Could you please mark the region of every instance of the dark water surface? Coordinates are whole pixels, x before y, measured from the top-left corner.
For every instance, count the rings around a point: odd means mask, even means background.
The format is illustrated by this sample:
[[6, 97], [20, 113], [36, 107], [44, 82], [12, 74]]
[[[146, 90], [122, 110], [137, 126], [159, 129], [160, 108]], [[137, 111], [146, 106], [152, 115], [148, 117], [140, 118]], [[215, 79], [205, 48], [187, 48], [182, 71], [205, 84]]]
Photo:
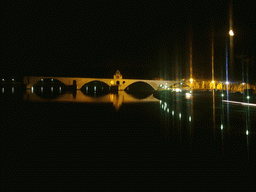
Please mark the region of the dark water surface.
[[180, 95], [171, 99], [167, 102], [156, 99], [152, 96], [139, 98], [123, 93], [118, 95], [108, 94], [103, 97], [91, 96], [83, 96], [80, 91], [75, 94], [64, 94], [52, 99], [43, 99], [35, 94], [27, 91], [26, 93], [2, 93], [1, 105], [2, 111], [2, 184], [4, 189], [102, 189], [139, 189], [190, 188], [202, 189], [207, 188], [222, 189], [255, 188], [255, 142], [256, 108], [239, 105], [228, 104], [221, 102], [220, 94], [215, 94], [203, 92], [196, 93], [190, 99]]

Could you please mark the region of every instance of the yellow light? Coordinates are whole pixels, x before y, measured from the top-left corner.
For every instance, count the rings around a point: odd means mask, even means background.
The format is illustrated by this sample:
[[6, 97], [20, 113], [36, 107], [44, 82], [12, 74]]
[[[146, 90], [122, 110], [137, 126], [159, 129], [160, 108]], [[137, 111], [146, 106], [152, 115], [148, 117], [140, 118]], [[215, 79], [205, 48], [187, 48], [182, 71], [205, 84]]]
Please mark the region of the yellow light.
[[112, 84], [110, 85], [114, 85], [114, 81], [109, 82]]
[[214, 82], [216, 81], [212, 81], [212, 84], [216, 83]]
[[191, 84], [193, 81], [193, 79], [191, 77], [190, 80]]
[[234, 36], [234, 34], [233, 30], [230, 30], [229, 33], [230, 36]]

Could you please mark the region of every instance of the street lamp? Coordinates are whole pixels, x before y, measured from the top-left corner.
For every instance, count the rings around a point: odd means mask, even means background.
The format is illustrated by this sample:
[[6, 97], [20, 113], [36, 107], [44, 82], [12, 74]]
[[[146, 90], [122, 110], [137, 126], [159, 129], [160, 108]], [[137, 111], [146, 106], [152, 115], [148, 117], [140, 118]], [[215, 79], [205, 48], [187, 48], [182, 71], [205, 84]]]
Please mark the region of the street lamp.
[[229, 31], [229, 35], [231, 36], [234, 36], [234, 33], [232, 29]]

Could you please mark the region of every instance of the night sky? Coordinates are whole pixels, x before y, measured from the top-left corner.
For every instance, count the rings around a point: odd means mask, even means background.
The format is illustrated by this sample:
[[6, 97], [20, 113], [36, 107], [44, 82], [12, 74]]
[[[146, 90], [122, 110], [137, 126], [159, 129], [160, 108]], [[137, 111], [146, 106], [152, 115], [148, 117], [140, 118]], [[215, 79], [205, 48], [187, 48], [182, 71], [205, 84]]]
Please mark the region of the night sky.
[[[198, 78], [211, 78], [211, 37], [213, 29], [215, 48], [215, 69], [216, 78], [221, 78], [221, 71], [225, 63], [225, 47], [228, 42], [229, 18], [229, 1], [208, 0], [174, 1], [42, 1], [6, 1], [2, 2], [2, 57], [1, 72], [2, 76], [17, 75], [67, 76], [112, 78], [116, 70], [120, 70], [124, 78], [140, 78], [149, 79], [158, 78], [175, 79], [175, 77], [189, 77], [189, 40], [192, 39], [193, 49], [193, 77]], [[254, 4], [252, 0], [233, 0], [233, 26], [235, 34], [234, 39], [234, 65], [236, 77], [241, 79], [241, 60], [238, 56], [243, 54], [250, 58], [249, 69], [251, 78], [255, 74], [254, 57]]]

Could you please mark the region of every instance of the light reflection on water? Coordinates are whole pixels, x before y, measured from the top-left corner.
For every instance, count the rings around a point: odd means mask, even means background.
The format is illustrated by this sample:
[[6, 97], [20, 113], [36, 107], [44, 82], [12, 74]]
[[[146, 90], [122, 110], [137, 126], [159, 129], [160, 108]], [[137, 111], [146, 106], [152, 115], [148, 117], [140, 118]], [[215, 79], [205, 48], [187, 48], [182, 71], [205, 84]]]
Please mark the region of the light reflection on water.
[[[206, 124], [203, 129], [207, 130], [212, 129], [213, 136], [216, 141], [220, 138], [222, 145], [222, 152], [226, 151], [229, 146], [225, 146], [226, 141], [224, 140], [228, 140], [234, 135], [239, 135], [240, 138], [246, 136], [248, 160], [250, 159], [249, 154], [249, 150], [250, 138], [252, 138], [250, 128], [251, 130], [251, 110], [254, 110], [254, 117], [256, 114], [254, 108], [250, 108], [248, 104], [245, 108], [245, 106], [230, 106], [230, 103], [222, 102], [220, 93], [218, 96], [214, 90], [209, 97], [208, 104], [202, 104], [207, 106], [207, 108], [200, 109], [198, 105], [202, 105], [197, 99], [196, 106], [196, 111], [194, 111], [194, 100], [192, 95], [190, 99], [183, 98], [183, 99], [177, 98], [167, 102], [160, 100], [159, 105], [164, 117], [163, 128], [163, 133], [167, 138], [171, 130], [169, 129], [179, 128], [178, 132], [179, 131], [184, 131], [185, 128], [189, 133], [191, 140], [190, 145], [193, 141], [193, 131], [199, 128], [197, 123], [194, 124], [194, 113], [196, 113], [197, 118], [199, 113], [208, 113], [211, 109], [211, 115], [207, 116], [207, 119], [205, 120]], [[196, 122], [200, 122], [200, 119], [196, 118]], [[238, 122], [236, 125], [233, 121], [238, 120]], [[237, 132], [233, 133], [235, 129]], [[206, 117], [202, 114], [203, 118]]]
[[[253, 135], [255, 135], [255, 131], [251, 129], [255, 126], [251, 124], [252, 115], [255, 118], [255, 107], [253, 110], [249, 105], [245, 106], [235, 106], [226, 102], [222, 102], [221, 94], [214, 91], [208, 94], [208, 98], [206, 103], [202, 103], [198, 95], [191, 95], [188, 99], [187, 95], [183, 97], [179, 95], [168, 101], [157, 100], [152, 94], [144, 95], [142, 96], [137, 94], [133, 95], [129, 94], [124, 91], [119, 91], [118, 94], [109, 93], [100, 95], [95, 92], [92, 94], [87, 94], [79, 90], [74, 92], [62, 91], [62, 87], [50, 87], [48, 93], [51, 97], [44, 97], [46, 90], [44, 87], [40, 87], [37, 92], [33, 87], [27, 90], [23, 95], [23, 101], [42, 102], [70, 102], [93, 103], [112, 103], [114, 108], [119, 111], [123, 104], [130, 103], [154, 103], [159, 106], [162, 126], [162, 135], [168, 140], [172, 134], [170, 133], [179, 133], [182, 141], [182, 135], [184, 135], [184, 131], [186, 131], [190, 139], [190, 144], [193, 143], [193, 135], [194, 131], [201, 127], [198, 126], [201, 121], [205, 121], [204, 130], [212, 130], [212, 134], [215, 140], [220, 139], [223, 153], [227, 148], [225, 141], [231, 137], [235, 129], [240, 134], [239, 138], [244, 136], [246, 140], [248, 159], [249, 161], [249, 151], [250, 141]], [[241, 126], [236, 125], [231, 121], [238, 118]], [[16, 93], [14, 87], [10, 89], [12, 93]], [[5, 88], [2, 88], [2, 94], [5, 94]], [[175, 131], [172, 129], [178, 129]], [[202, 118], [207, 118], [206, 120]]]
[[[242, 170], [244, 174], [238, 179], [250, 178], [252, 172], [242, 169], [255, 160], [255, 109], [249, 106], [235, 105], [230, 104], [227, 112], [227, 103], [222, 102], [221, 92], [203, 92], [192, 95], [189, 100], [184, 96], [178, 95], [167, 101], [156, 99], [152, 94], [147, 96], [139, 94], [132, 95], [120, 90], [117, 95], [112, 93], [101, 95], [96, 93], [86, 94], [79, 90], [73, 92], [62, 89], [63, 93], [59, 95], [59, 87], [49, 87], [48, 93], [45, 87], [41, 93], [41, 87], [28, 90], [22, 95], [24, 100], [17, 104], [18, 111], [15, 104], [6, 104], [6, 117], [10, 118], [5, 137], [16, 142], [18, 137], [25, 144], [19, 148], [21, 160], [17, 169], [24, 173], [30, 173], [27, 162], [32, 162], [33, 169], [41, 171], [41, 167], [45, 166], [45, 158], [52, 167], [58, 164], [64, 167], [70, 162], [76, 166], [81, 166], [81, 172], [89, 171], [83, 167], [91, 167], [95, 165], [91, 170], [94, 174], [96, 168], [100, 168], [96, 171], [107, 175], [118, 163], [121, 167], [117, 170], [121, 173], [130, 171], [124, 168], [128, 165], [134, 170], [133, 176], [139, 172], [158, 177], [155, 173], [160, 169], [161, 173], [166, 170], [168, 177], [175, 172], [181, 172], [179, 179], [183, 181], [185, 173], [197, 179], [197, 175], [202, 174], [202, 179], [206, 175], [215, 176], [214, 185], [223, 179], [225, 182], [238, 166], [242, 168], [234, 173], [240, 177], [239, 172]], [[7, 100], [11, 100], [11, 96], [19, 93], [15, 86], [15, 91], [12, 95], [12, 89], [6, 89], [2, 95], [7, 95]], [[19, 126], [12, 118], [26, 120], [27, 124]], [[105, 164], [110, 165], [108, 170], [101, 166]], [[15, 145], [10, 144], [6, 151], [10, 152], [10, 148]], [[148, 167], [152, 167], [152, 172], [146, 172]], [[65, 170], [76, 170], [72, 174], [79, 169], [69, 168]], [[8, 132], [13, 131], [15, 137]], [[99, 105], [94, 105], [94, 103], [104, 103]], [[80, 103], [93, 103], [89, 104], [76, 104]], [[141, 166], [146, 164], [145, 169]], [[15, 174], [19, 177], [24, 175]], [[168, 170], [170, 166], [174, 168]], [[81, 162], [86, 164], [79, 164]]]
[[[52, 94], [54, 93], [49, 94], [53, 97], [46, 97], [47, 94], [44, 95], [39, 93], [35, 93], [33, 89], [29, 89], [24, 93], [23, 97], [24, 101], [29, 101], [60, 102], [70, 102], [101, 103], [113, 103], [113, 105], [117, 110], [121, 107], [123, 103], [128, 103], [149, 102], [159, 102], [159, 100], [155, 98], [152, 94], [148, 94], [147, 96], [142, 99], [136, 95], [129, 94], [124, 91], [119, 91], [118, 94], [108, 93], [110, 94], [98, 94], [96, 91], [91, 94], [84, 93], [80, 89], [75, 92], [66, 92], [62, 94]], [[42, 86], [41, 89], [41, 93], [44, 93], [44, 90]], [[51, 88], [51, 92], [55, 89]], [[59, 91], [61, 91], [61, 87], [60, 86]]]

